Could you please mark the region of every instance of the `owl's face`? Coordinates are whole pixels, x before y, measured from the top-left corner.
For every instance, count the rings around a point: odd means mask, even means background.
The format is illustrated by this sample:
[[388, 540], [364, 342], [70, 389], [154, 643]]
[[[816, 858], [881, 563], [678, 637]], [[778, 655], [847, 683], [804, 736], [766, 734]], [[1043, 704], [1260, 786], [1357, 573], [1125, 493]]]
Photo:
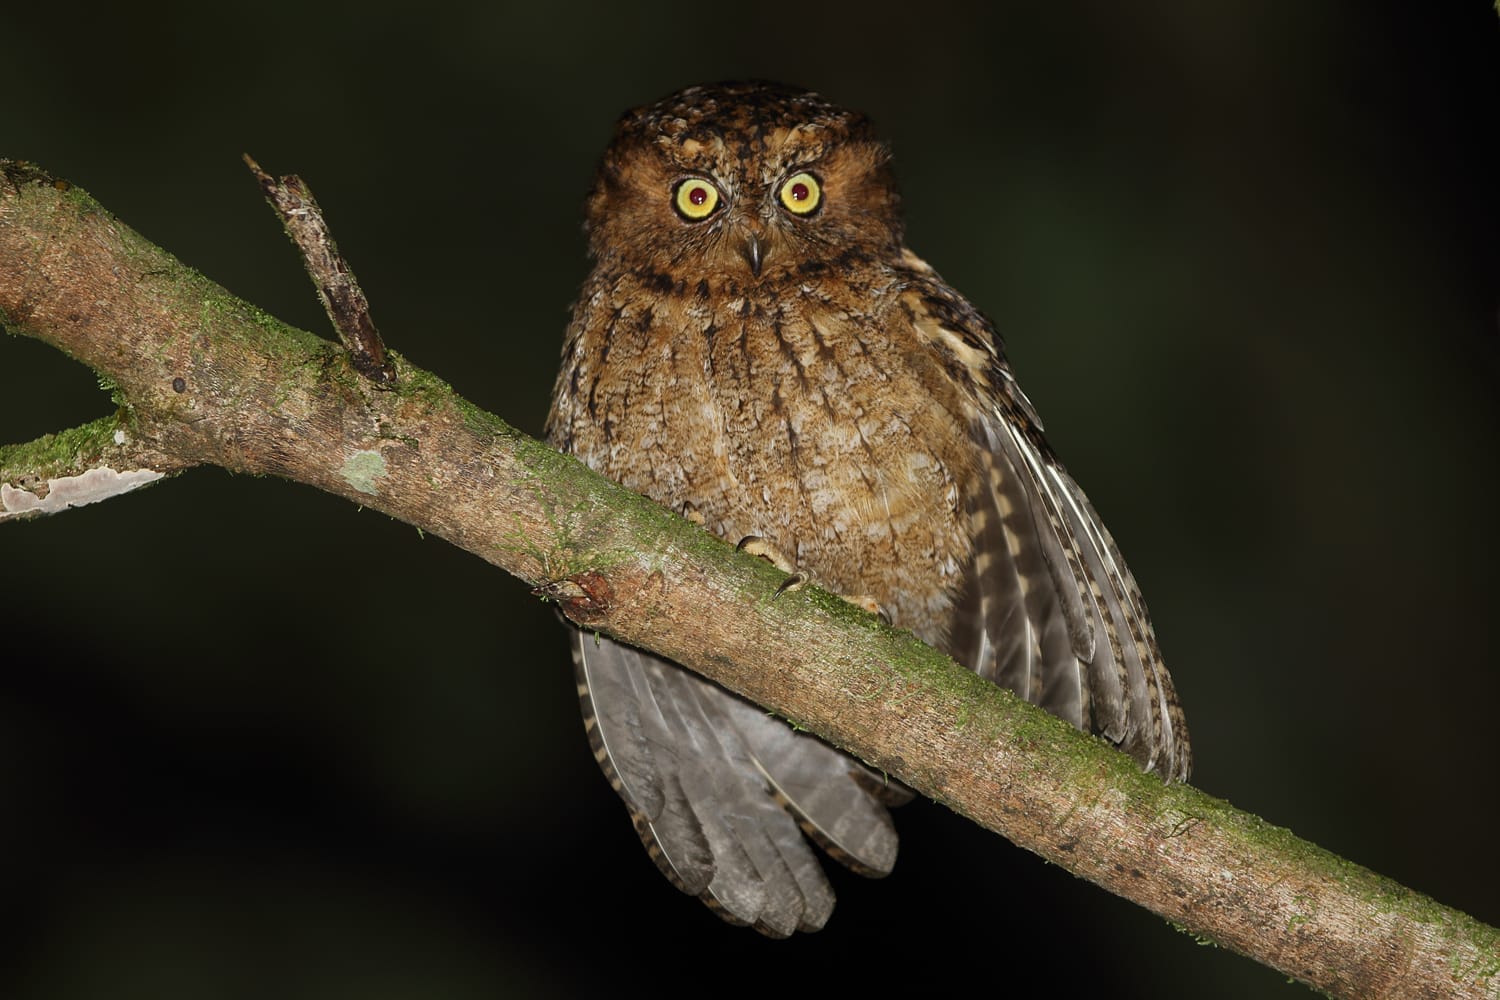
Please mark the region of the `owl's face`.
[[726, 279], [736, 288], [843, 269], [899, 255], [901, 240], [899, 202], [888, 165], [889, 155], [863, 117], [830, 104], [815, 94], [765, 83], [739, 83], [689, 89], [624, 115], [603, 160], [586, 211], [591, 251], [601, 262], [622, 263], [693, 286], [702, 281], [716, 286]]

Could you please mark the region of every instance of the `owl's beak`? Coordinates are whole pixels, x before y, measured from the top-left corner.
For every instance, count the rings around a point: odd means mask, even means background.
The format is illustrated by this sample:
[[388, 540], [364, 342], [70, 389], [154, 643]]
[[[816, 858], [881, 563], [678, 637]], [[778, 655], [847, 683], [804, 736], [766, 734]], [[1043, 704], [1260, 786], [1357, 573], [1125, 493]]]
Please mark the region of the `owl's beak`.
[[748, 264], [753, 276], [758, 278], [761, 273], [765, 250], [765, 239], [754, 231], [746, 232], [740, 248], [742, 255]]

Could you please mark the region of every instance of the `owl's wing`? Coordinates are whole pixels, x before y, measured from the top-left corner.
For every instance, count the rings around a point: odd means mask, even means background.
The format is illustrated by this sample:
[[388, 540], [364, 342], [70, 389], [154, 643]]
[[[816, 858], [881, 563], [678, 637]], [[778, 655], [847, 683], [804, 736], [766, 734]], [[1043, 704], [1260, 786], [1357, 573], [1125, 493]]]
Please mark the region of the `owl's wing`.
[[1047, 445], [1039, 418], [1011, 375], [989, 322], [957, 295], [935, 282], [930, 268], [912, 256], [922, 280], [905, 301], [920, 335], [954, 370], [967, 373], [975, 388], [974, 434], [981, 472], [967, 501], [976, 548], [956, 600], [948, 651], [960, 662], [1084, 730], [1100, 734], [1167, 779], [1186, 780], [1190, 767], [1189, 737], [1170, 677], [1165, 669], [1139, 588], [1090, 502]]
[[833, 908], [834, 895], [803, 831], [837, 859], [865, 874], [884, 875], [894, 864], [898, 839], [879, 793], [858, 763], [710, 682], [653, 655], [595, 634], [573, 631], [573, 649], [585, 722], [599, 766], [624, 801], [650, 856], [677, 887], [701, 898], [731, 922], [750, 924], [771, 937], [822, 928]]
[[1081, 489], [1049, 450], [1025, 408], [1005, 401], [977, 430], [985, 447], [988, 488], [973, 499], [972, 509], [978, 546], [959, 620], [967, 622], [979, 655], [968, 662], [977, 670], [1085, 730], [1097, 732], [1167, 779], [1186, 780], [1190, 767], [1189, 737], [1171, 680], [1163, 664], [1141, 593], [1114, 541]]

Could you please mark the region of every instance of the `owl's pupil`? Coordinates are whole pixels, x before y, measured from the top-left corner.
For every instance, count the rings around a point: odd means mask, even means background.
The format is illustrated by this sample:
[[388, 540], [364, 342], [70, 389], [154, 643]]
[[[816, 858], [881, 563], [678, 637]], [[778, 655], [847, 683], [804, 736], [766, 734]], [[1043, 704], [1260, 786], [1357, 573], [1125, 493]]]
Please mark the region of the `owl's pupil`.
[[793, 200], [800, 201], [806, 200], [809, 196], [810, 192], [808, 186], [804, 183], [798, 182], [792, 185], [790, 193]]
[[693, 205], [702, 205], [708, 200], [708, 193], [706, 188], [699, 186], [695, 186], [689, 192], [688, 196]]

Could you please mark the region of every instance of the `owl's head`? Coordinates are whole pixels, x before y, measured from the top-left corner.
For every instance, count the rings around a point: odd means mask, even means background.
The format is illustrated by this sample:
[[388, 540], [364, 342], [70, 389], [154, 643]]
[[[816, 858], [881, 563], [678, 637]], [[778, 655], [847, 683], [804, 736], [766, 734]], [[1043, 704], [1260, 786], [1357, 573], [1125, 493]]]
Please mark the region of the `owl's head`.
[[623, 115], [604, 157], [585, 211], [591, 251], [601, 262], [614, 259], [686, 282], [727, 278], [737, 285], [848, 268], [873, 258], [892, 259], [899, 253], [902, 236], [898, 197], [889, 166], [889, 151], [874, 136], [866, 117], [831, 104], [815, 93], [762, 81], [693, 87]]

